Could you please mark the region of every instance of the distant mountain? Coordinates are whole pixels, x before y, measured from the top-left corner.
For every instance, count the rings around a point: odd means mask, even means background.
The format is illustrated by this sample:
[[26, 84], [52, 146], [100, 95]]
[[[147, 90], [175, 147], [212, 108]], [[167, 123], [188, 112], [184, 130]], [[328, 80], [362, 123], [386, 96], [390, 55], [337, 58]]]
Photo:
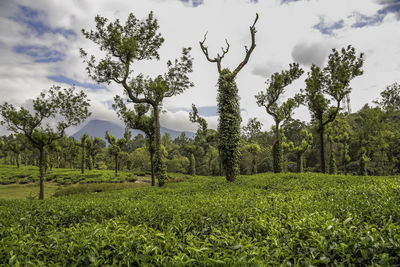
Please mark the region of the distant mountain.
[[[115, 136], [117, 138], [123, 137], [124, 132], [125, 128], [115, 123], [110, 121], [100, 120], [91, 120], [83, 127], [78, 131], [72, 135], [76, 140], [80, 140], [81, 136], [86, 133], [90, 136], [93, 137], [97, 136], [105, 140], [105, 133], [107, 129], [110, 134]], [[181, 135], [182, 131], [177, 131], [162, 127], [161, 128], [161, 136], [168, 132], [171, 136], [172, 140]], [[132, 134], [132, 138], [140, 133], [144, 135], [142, 131], [136, 130], [131, 130]], [[190, 138], [194, 138], [195, 134], [192, 132], [185, 132], [186, 136]]]

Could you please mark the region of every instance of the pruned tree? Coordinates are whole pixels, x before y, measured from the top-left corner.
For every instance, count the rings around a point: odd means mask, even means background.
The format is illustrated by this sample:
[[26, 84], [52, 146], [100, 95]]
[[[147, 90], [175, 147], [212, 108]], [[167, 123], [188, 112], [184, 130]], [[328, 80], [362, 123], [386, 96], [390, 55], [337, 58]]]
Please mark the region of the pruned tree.
[[[86, 95], [83, 91], [76, 92], [74, 87], [67, 89], [62, 89], [58, 86], [53, 86], [47, 92], [43, 91], [33, 102], [33, 113], [24, 107], [16, 108], [7, 102], [0, 106], [1, 114], [4, 120], [0, 123], [7, 125], [7, 129], [15, 133], [20, 133], [24, 134], [33, 146], [39, 150], [40, 184], [39, 200], [44, 200], [44, 184], [45, 162], [45, 153], [46, 147], [50, 146], [55, 141], [63, 137], [67, 128], [71, 126], [77, 126], [91, 114], [88, 109], [89, 105]], [[57, 122], [55, 127], [51, 127], [48, 120], [57, 118]]]
[[216, 63], [219, 75], [218, 84], [218, 95], [217, 100], [219, 116], [218, 135], [219, 142], [218, 143], [222, 166], [225, 171], [226, 180], [230, 182], [234, 181], [238, 172], [238, 167], [240, 159], [239, 143], [240, 139], [240, 122], [241, 124], [240, 108], [238, 90], [235, 80], [237, 75], [248, 62], [251, 54], [256, 46], [255, 39], [256, 30], [255, 25], [258, 19], [258, 15], [257, 13], [254, 22], [250, 27], [251, 41], [250, 49], [245, 45], [245, 58], [232, 72], [227, 68], [222, 69], [221, 62], [224, 57], [228, 52], [230, 45], [226, 39], [227, 48], [222, 48], [222, 54], [218, 53], [216, 57], [212, 58], [209, 56], [208, 47], [205, 46], [207, 32], [204, 36], [203, 41], [200, 41], [200, 47], [207, 60], [212, 63]]
[[128, 96], [129, 100], [137, 104], [149, 104], [153, 110], [155, 129], [155, 175], [158, 179], [159, 186], [164, 185], [166, 177], [164, 164], [162, 159], [160, 125], [160, 113], [164, 98], [170, 97], [180, 94], [194, 84], [189, 80], [188, 73], [192, 72], [192, 58], [190, 55], [191, 48], [183, 48], [181, 58], [174, 61], [175, 62], [168, 61], [167, 64], [168, 71], [163, 75], [159, 75], [155, 78], [146, 77], [142, 74], [132, 77], [133, 72], [132, 65], [136, 60], [144, 60], [159, 59], [158, 50], [164, 41], [160, 33], [157, 32], [159, 27], [157, 21], [154, 17], [151, 11], [147, 19], [143, 21], [138, 20], [132, 13], [129, 15], [125, 25], [121, 25], [118, 19], [113, 22], [107, 24], [107, 19], [100, 16], [95, 16], [96, 30], [89, 31], [81, 30], [85, 37], [98, 45], [100, 49], [106, 53], [106, 56], [97, 63], [93, 55], [89, 57], [85, 51], [81, 48], [81, 55], [87, 64], [87, 70], [90, 77], [99, 83], [108, 83], [115, 82], [122, 85], [125, 94]]
[[261, 149], [259, 145], [255, 143], [250, 143], [245, 146], [245, 150], [249, 153], [250, 153], [252, 157], [251, 166], [251, 174], [256, 174], [257, 172], [257, 155], [260, 153]]
[[341, 108], [341, 103], [344, 98], [349, 95], [351, 91], [350, 82], [354, 78], [363, 74], [362, 68], [364, 60], [363, 53], [357, 56], [354, 48], [350, 45], [346, 48], [342, 48], [340, 52], [334, 48], [329, 56], [327, 65], [323, 70], [315, 65], [311, 65], [311, 72], [309, 72], [306, 81], [306, 87], [303, 91], [303, 98], [312, 116], [312, 119], [316, 122], [320, 140], [320, 150], [321, 170], [322, 174], [326, 172], [324, 135], [326, 126], [334, 121]]
[[291, 84], [295, 80], [299, 78], [304, 72], [296, 62], [289, 65], [289, 70], [281, 71], [281, 73], [277, 72], [271, 75], [270, 79], [266, 82], [267, 84], [266, 92], [260, 92], [255, 96], [259, 107], [263, 106], [270, 115], [274, 118], [275, 124], [275, 142], [273, 146], [273, 167], [275, 173], [280, 173], [282, 170], [282, 143], [280, 139], [280, 123], [285, 120], [288, 120], [292, 115], [294, 109], [300, 104], [297, 98], [289, 98], [279, 106], [278, 101], [285, 91], [285, 87]]
[[113, 98], [115, 102], [112, 107], [117, 111], [118, 116], [123, 120], [127, 128], [140, 130], [145, 133], [148, 149], [150, 156], [150, 164], [152, 176], [152, 186], [155, 186], [154, 167], [155, 141], [155, 127], [154, 112], [151, 112], [151, 114], [147, 114], [150, 112], [150, 106], [147, 104], [134, 104], [134, 110], [128, 109], [122, 98], [119, 95]]
[[20, 166], [20, 156], [22, 149], [23, 151], [24, 143], [24, 138], [25, 138], [23, 134], [19, 133], [20, 134], [10, 134], [9, 136], [5, 136], [4, 141], [5, 141], [2, 148], [6, 151], [11, 151], [14, 155], [15, 162], [18, 169]]

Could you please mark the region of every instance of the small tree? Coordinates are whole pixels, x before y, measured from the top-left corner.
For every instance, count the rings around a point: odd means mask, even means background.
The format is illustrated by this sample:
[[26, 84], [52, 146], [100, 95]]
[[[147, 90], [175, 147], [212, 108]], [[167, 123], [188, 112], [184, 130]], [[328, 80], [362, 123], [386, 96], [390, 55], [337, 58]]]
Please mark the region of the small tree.
[[[91, 114], [88, 110], [89, 103], [86, 98], [86, 94], [82, 91], [76, 93], [74, 87], [62, 90], [59, 86], [54, 86], [47, 92], [42, 92], [33, 102], [33, 114], [23, 107], [16, 109], [13, 105], [6, 102], [0, 106], [1, 114], [4, 120], [0, 123], [7, 125], [7, 129], [15, 133], [20, 133], [24, 134], [33, 146], [39, 150], [40, 186], [39, 200], [44, 200], [44, 183], [45, 161], [45, 149], [55, 141], [63, 137], [65, 133], [65, 129], [71, 126], [77, 126]], [[54, 118], [58, 119], [56, 127], [52, 128], [45, 120]]]
[[81, 148], [81, 173], [84, 174], [85, 165], [86, 157], [86, 153], [87, 141], [89, 138], [88, 134], [84, 133], [86, 134], [82, 135], [80, 144]]
[[289, 64], [289, 70], [282, 71], [281, 73], [275, 72], [267, 82], [267, 87], [266, 92], [260, 92], [256, 97], [258, 106], [264, 106], [268, 114], [270, 114], [275, 119], [275, 142], [273, 146], [273, 167], [275, 173], [280, 173], [282, 170], [282, 146], [280, 136], [280, 124], [281, 122], [290, 118], [295, 107], [299, 106], [299, 101], [292, 98], [290, 98], [285, 102], [278, 106], [278, 100], [284, 93], [285, 87], [287, 86], [300, 77], [304, 72], [297, 63]]
[[24, 139], [23, 141], [24, 135], [22, 134], [11, 134], [7, 137], [5, 137], [5, 140], [3, 148], [5, 150], [11, 151], [14, 155], [15, 161], [18, 169], [20, 166], [20, 156], [21, 152], [23, 149], [23, 145]]
[[309, 149], [313, 142], [313, 138], [312, 133], [310, 133], [306, 130], [308, 129], [304, 129], [302, 130], [301, 130], [300, 134], [302, 138], [301, 144], [298, 146], [293, 147], [296, 154], [297, 170], [298, 173], [302, 173], [303, 172], [304, 160], [304, 153]]
[[226, 179], [229, 183], [235, 180], [238, 169], [240, 158], [239, 144], [240, 138], [240, 125], [241, 121], [238, 89], [235, 80], [236, 76], [247, 63], [256, 45], [255, 42], [255, 34], [256, 32], [255, 25], [258, 19], [258, 14], [256, 14], [255, 20], [252, 26], [250, 26], [251, 40], [251, 45], [249, 49], [245, 45], [245, 50], [246, 54], [244, 59], [236, 68], [232, 73], [228, 68], [222, 69], [221, 66], [221, 62], [223, 58], [229, 51], [229, 44], [226, 39], [227, 48], [222, 50], [222, 55], [219, 54], [213, 59], [209, 57], [208, 48], [204, 46], [206, 39], [206, 34], [204, 37], [203, 41], [200, 42], [200, 46], [208, 61], [217, 64], [217, 69], [219, 74], [218, 85], [218, 95], [217, 99], [219, 116], [218, 135], [219, 142], [218, 144], [222, 166], [225, 171]]
[[252, 156], [251, 170], [251, 174], [256, 174], [257, 172], [257, 155], [260, 153], [261, 149], [259, 145], [255, 143], [250, 143], [252, 144], [247, 144], [245, 147], [246, 151], [250, 153]]
[[354, 47], [349, 45], [347, 48], [342, 48], [341, 53], [334, 48], [329, 56], [328, 64], [323, 70], [312, 64], [311, 71], [305, 81], [306, 85], [303, 95], [305, 101], [311, 113], [313, 120], [317, 123], [317, 127], [320, 139], [320, 148], [321, 170], [322, 174], [326, 172], [324, 135], [326, 126], [334, 121], [341, 108], [340, 105], [344, 98], [349, 95], [351, 91], [350, 82], [352, 79], [363, 74], [362, 68], [364, 60], [362, 52], [357, 58]]
[[95, 16], [96, 27], [95, 31], [89, 31], [81, 30], [85, 37], [98, 45], [102, 51], [106, 52], [106, 57], [101, 60], [97, 64], [94, 56], [88, 57], [87, 53], [81, 48], [81, 55], [87, 64], [87, 70], [90, 77], [99, 83], [108, 83], [115, 82], [122, 85], [124, 92], [129, 98], [133, 102], [137, 104], [147, 104], [152, 107], [154, 116], [155, 132], [155, 174], [159, 182], [159, 186], [164, 185], [166, 177], [164, 164], [162, 158], [160, 126], [160, 113], [164, 98], [171, 97], [180, 94], [193, 85], [189, 80], [188, 73], [192, 72], [192, 58], [190, 54], [191, 47], [182, 49], [182, 57], [174, 62], [168, 61], [167, 64], [168, 71], [163, 75], [159, 75], [153, 79], [140, 74], [132, 78], [132, 63], [137, 60], [152, 59], [159, 59], [158, 49], [159, 49], [164, 40], [157, 31], [159, 27], [157, 21], [151, 12], [145, 21], [139, 21], [131, 12], [124, 26], [121, 25], [118, 19], [113, 22], [106, 25], [107, 19], [100, 16]]

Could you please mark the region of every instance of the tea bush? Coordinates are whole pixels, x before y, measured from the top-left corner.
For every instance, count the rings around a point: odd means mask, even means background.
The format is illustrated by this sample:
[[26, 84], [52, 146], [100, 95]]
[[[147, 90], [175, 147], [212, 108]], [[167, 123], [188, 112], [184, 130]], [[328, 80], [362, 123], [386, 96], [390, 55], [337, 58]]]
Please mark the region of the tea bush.
[[[116, 178], [113, 170], [86, 170], [84, 174], [81, 174], [81, 171], [77, 169], [55, 169], [48, 170], [45, 176], [45, 181], [53, 181], [61, 185], [66, 185], [80, 183], [84, 184], [89, 183], [101, 183], [105, 182], [120, 183], [125, 181], [134, 182], [137, 180], [137, 176], [129, 172], [120, 172]], [[0, 184], [6, 185], [7, 184], [17, 183], [24, 184], [38, 181], [38, 175], [39, 171], [38, 167], [26, 166], [22, 166], [18, 169], [16, 166], [2, 165], [0, 167]]]
[[169, 183], [164, 188], [148, 187], [90, 194], [79, 194], [48, 199], [43, 201], [31, 200], [0, 200], [0, 265], [62, 265], [66, 266], [143, 265], [197, 266], [202, 265], [312, 265], [316, 266], [329, 265], [397, 265], [400, 261], [400, 177], [372, 177], [338, 176], [308, 173], [304, 174], [262, 174], [251, 176], [242, 176], [232, 183], [226, 183], [223, 177], [194, 177], [180, 183]]

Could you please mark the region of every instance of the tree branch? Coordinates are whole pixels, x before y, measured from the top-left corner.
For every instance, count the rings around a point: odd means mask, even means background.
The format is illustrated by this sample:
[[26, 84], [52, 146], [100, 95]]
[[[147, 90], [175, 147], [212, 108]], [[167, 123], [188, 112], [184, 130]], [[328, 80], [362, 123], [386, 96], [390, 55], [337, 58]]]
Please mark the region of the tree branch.
[[257, 12], [256, 14], [256, 17], [253, 24], [250, 28], [251, 38], [252, 43], [251, 44], [250, 49], [247, 48], [247, 46], [245, 46], [246, 55], [244, 59], [233, 72], [232, 75], [232, 79], [234, 79], [238, 73], [247, 63], [249, 59], [251, 54], [256, 46], [255, 41], [255, 34], [256, 32], [255, 25], [259, 17]]

